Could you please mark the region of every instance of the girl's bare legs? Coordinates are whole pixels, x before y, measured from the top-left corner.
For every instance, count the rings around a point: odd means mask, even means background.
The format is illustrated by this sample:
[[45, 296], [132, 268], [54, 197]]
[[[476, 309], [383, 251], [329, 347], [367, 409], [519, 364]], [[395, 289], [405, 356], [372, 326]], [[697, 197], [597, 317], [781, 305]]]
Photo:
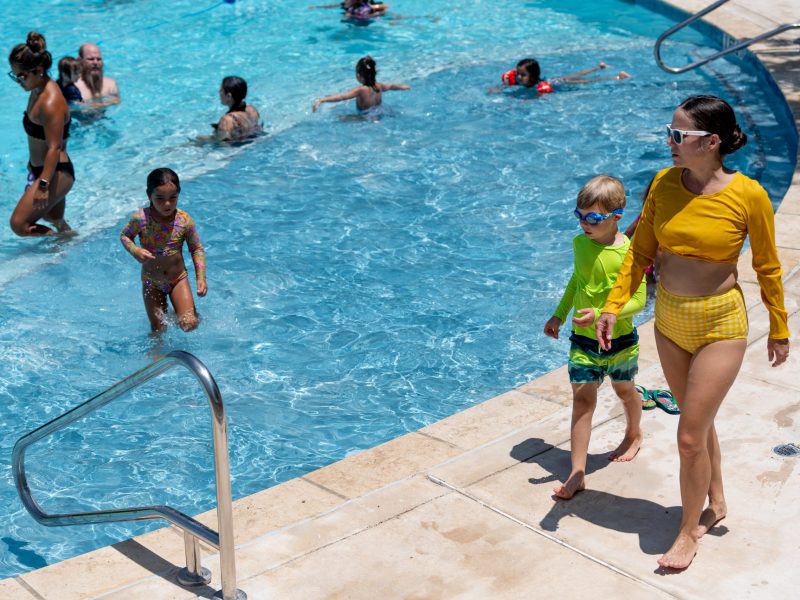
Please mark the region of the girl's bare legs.
[[35, 222], [41, 218], [45, 218], [55, 224], [59, 232], [68, 231], [69, 227], [63, 219], [64, 213], [66, 196], [73, 186], [74, 178], [66, 172], [56, 171], [53, 176], [49, 191], [48, 202], [43, 205], [36, 204], [33, 199], [36, 189], [33, 185], [26, 189], [16, 206], [10, 218], [10, 226], [13, 232], [20, 236], [39, 236], [52, 234], [54, 230]]
[[600, 62], [597, 66], [586, 69], [573, 74], [567, 75], [560, 78], [568, 81], [568, 79], [579, 78], [596, 71], [607, 68], [607, 66], [604, 62]]
[[177, 283], [170, 294], [170, 298], [177, 317], [179, 326], [185, 331], [190, 331], [196, 328], [199, 323], [196, 313], [191, 287], [187, 277]]
[[571, 472], [566, 482], [554, 488], [554, 495], [563, 499], [570, 499], [576, 493], [585, 488], [584, 480], [585, 476], [589, 442], [591, 431], [592, 417], [596, 406], [598, 383], [584, 383], [582, 384], [572, 384], [573, 400], [570, 441], [571, 451]]
[[147, 315], [151, 325], [151, 332], [160, 332], [166, 330], [167, 297], [163, 292], [147, 285], [143, 283], [143, 298]]
[[609, 455], [609, 460], [617, 462], [626, 462], [632, 460], [640, 449], [642, 441], [641, 423], [642, 411], [642, 399], [633, 381], [627, 381], [616, 382], [612, 381], [612, 385], [616, 393], [622, 402], [625, 411], [626, 421], [626, 430], [624, 438], [620, 445]]
[[[656, 329], [655, 335], [659, 356], [665, 376], [681, 410], [678, 428], [678, 446], [680, 458], [680, 480], [682, 507], [682, 518], [679, 531], [672, 546], [658, 561], [661, 566], [680, 569], [688, 567], [697, 551], [699, 538], [711, 527], [710, 519], [718, 520], [726, 511], [722, 487], [721, 458], [713, 422], [720, 405], [739, 371], [746, 347], [745, 339], [719, 341], [705, 346], [692, 355], [664, 336]], [[709, 499], [709, 508], [703, 511], [706, 495]]]

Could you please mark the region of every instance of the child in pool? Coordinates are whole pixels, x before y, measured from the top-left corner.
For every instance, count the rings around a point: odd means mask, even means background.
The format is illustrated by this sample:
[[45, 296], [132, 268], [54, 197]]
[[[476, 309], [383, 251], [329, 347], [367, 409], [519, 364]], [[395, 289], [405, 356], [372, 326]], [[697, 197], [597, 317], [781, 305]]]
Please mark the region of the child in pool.
[[357, 109], [363, 111], [380, 105], [382, 101], [382, 92], [392, 90], [410, 90], [410, 86], [404, 84], [388, 83], [381, 83], [376, 81], [376, 63], [369, 55], [360, 59], [356, 66], [356, 78], [361, 85], [343, 93], [327, 96], [317, 100], [313, 103], [312, 111], [316, 111], [323, 102], [337, 102], [355, 98]]
[[[180, 187], [178, 175], [170, 168], [158, 168], [149, 174], [147, 180], [147, 193], [151, 206], [136, 211], [120, 234], [120, 242], [142, 265], [143, 298], [152, 331], [163, 331], [166, 327], [167, 297], [171, 300], [179, 325], [185, 332], [197, 327], [198, 319], [182, 253], [183, 241], [187, 242], [193, 260], [197, 284], [197, 293], [201, 298], [207, 294], [204, 250], [193, 220], [186, 212], [177, 209]], [[133, 241], [138, 234], [141, 248]]]
[[72, 57], [62, 57], [58, 63], [59, 77], [56, 83], [58, 84], [66, 101], [71, 104], [83, 102], [82, 94], [75, 83], [81, 76], [81, 63], [79, 59]]
[[227, 141], [236, 141], [255, 136], [263, 132], [260, 115], [253, 105], [249, 105], [244, 101], [247, 95], [248, 87], [245, 80], [236, 76], [227, 76], [222, 81], [219, 91], [220, 102], [228, 108], [228, 112], [220, 118], [219, 122], [212, 125], [217, 139]]
[[375, 17], [384, 13], [389, 9], [389, 5], [378, 2], [373, 2], [365, 0], [344, 0], [341, 5], [344, 12], [345, 18], [368, 19]]
[[520, 61], [515, 69], [502, 74], [502, 81], [506, 86], [521, 85], [528, 88], [536, 88], [540, 94], [553, 92], [555, 86], [562, 85], [583, 84], [607, 80], [622, 80], [631, 77], [626, 71], [621, 71], [615, 76], [607, 76], [585, 79], [584, 76], [599, 70], [606, 69], [608, 65], [603, 62], [594, 67], [569, 75], [554, 78], [549, 81], [542, 79], [540, 66], [537, 60], [532, 58], [527, 58]]
[[573, 310], [568, 369], [573, 398], [571, 434], [571, 471], [567, 481], [553, 489], [556, 497], [567, 500], [585, 487], [585, 476], [592, 417], [596, 405], [598, 388], [607, 374], [623, 405], [627, 423], [624, 438], [608, 459], [619, 462], [631, 461], [636, 455], [643, 440], [640, 425], [643, 399], [635, 387], [634, 378], [638, 370], [639, 341], [632, 317], [645, 307], [646, 287], [644, 280], [622, 311], [614, 329], [612, 345], [608, 351], [601, 351], [595, 333], [595, 325], [630, 245], [630, 240], [617, 229], [626, 201], [623, 184], [617, 179], [609, 176], [597, 176], [590, 180], [578, 194], [575, 212], [583, 232], [573, 239], [574, 270], [560, 303], [544, 327], [544, 335], [558, 339], [560, 326]]

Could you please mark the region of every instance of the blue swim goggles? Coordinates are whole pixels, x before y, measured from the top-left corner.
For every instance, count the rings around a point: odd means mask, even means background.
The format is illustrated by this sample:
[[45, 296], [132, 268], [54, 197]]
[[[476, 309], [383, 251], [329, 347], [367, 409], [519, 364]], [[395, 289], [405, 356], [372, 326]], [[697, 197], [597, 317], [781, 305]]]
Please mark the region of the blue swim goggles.
[[587, 213], [584, 217], [577, 208], [573, 211], [575, 216], [579, 221], [586, 221], [590, 225], [596, 225], [602, 222], [608, 218], [615, 215], [623, 215], [623, 209], [619, 208], [612, 211], [611, 213], [603, 214], [592, 212]]

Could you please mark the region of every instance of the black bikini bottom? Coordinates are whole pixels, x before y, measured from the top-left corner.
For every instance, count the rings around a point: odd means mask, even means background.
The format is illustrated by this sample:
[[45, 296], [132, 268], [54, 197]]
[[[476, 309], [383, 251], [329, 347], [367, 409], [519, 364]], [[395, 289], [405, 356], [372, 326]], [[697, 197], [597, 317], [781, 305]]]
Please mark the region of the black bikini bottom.
[[[69, 174], [74, 180], [75, 178], [73, 163], [69, 159], [65, 162], [58, 162], [55, 170]], [[40, 177], [44, 169], [44, 165], [38, 166], [34, 166], [29, 164], [28, 169], [34, 180]]]

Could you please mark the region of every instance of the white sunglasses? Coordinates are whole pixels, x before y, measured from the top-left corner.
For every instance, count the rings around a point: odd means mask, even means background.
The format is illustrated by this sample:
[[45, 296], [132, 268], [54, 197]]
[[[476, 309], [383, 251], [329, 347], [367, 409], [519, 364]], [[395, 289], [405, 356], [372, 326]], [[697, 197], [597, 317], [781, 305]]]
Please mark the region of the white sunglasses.
[[702, 137], [712, 135], [712, 133], [701, 130], [694, 131], [690, 130], [673, 129], [670, 125], [666, 125], [668, 135], [676, 145], [682, 145], [685, 136], [700, 136]]

